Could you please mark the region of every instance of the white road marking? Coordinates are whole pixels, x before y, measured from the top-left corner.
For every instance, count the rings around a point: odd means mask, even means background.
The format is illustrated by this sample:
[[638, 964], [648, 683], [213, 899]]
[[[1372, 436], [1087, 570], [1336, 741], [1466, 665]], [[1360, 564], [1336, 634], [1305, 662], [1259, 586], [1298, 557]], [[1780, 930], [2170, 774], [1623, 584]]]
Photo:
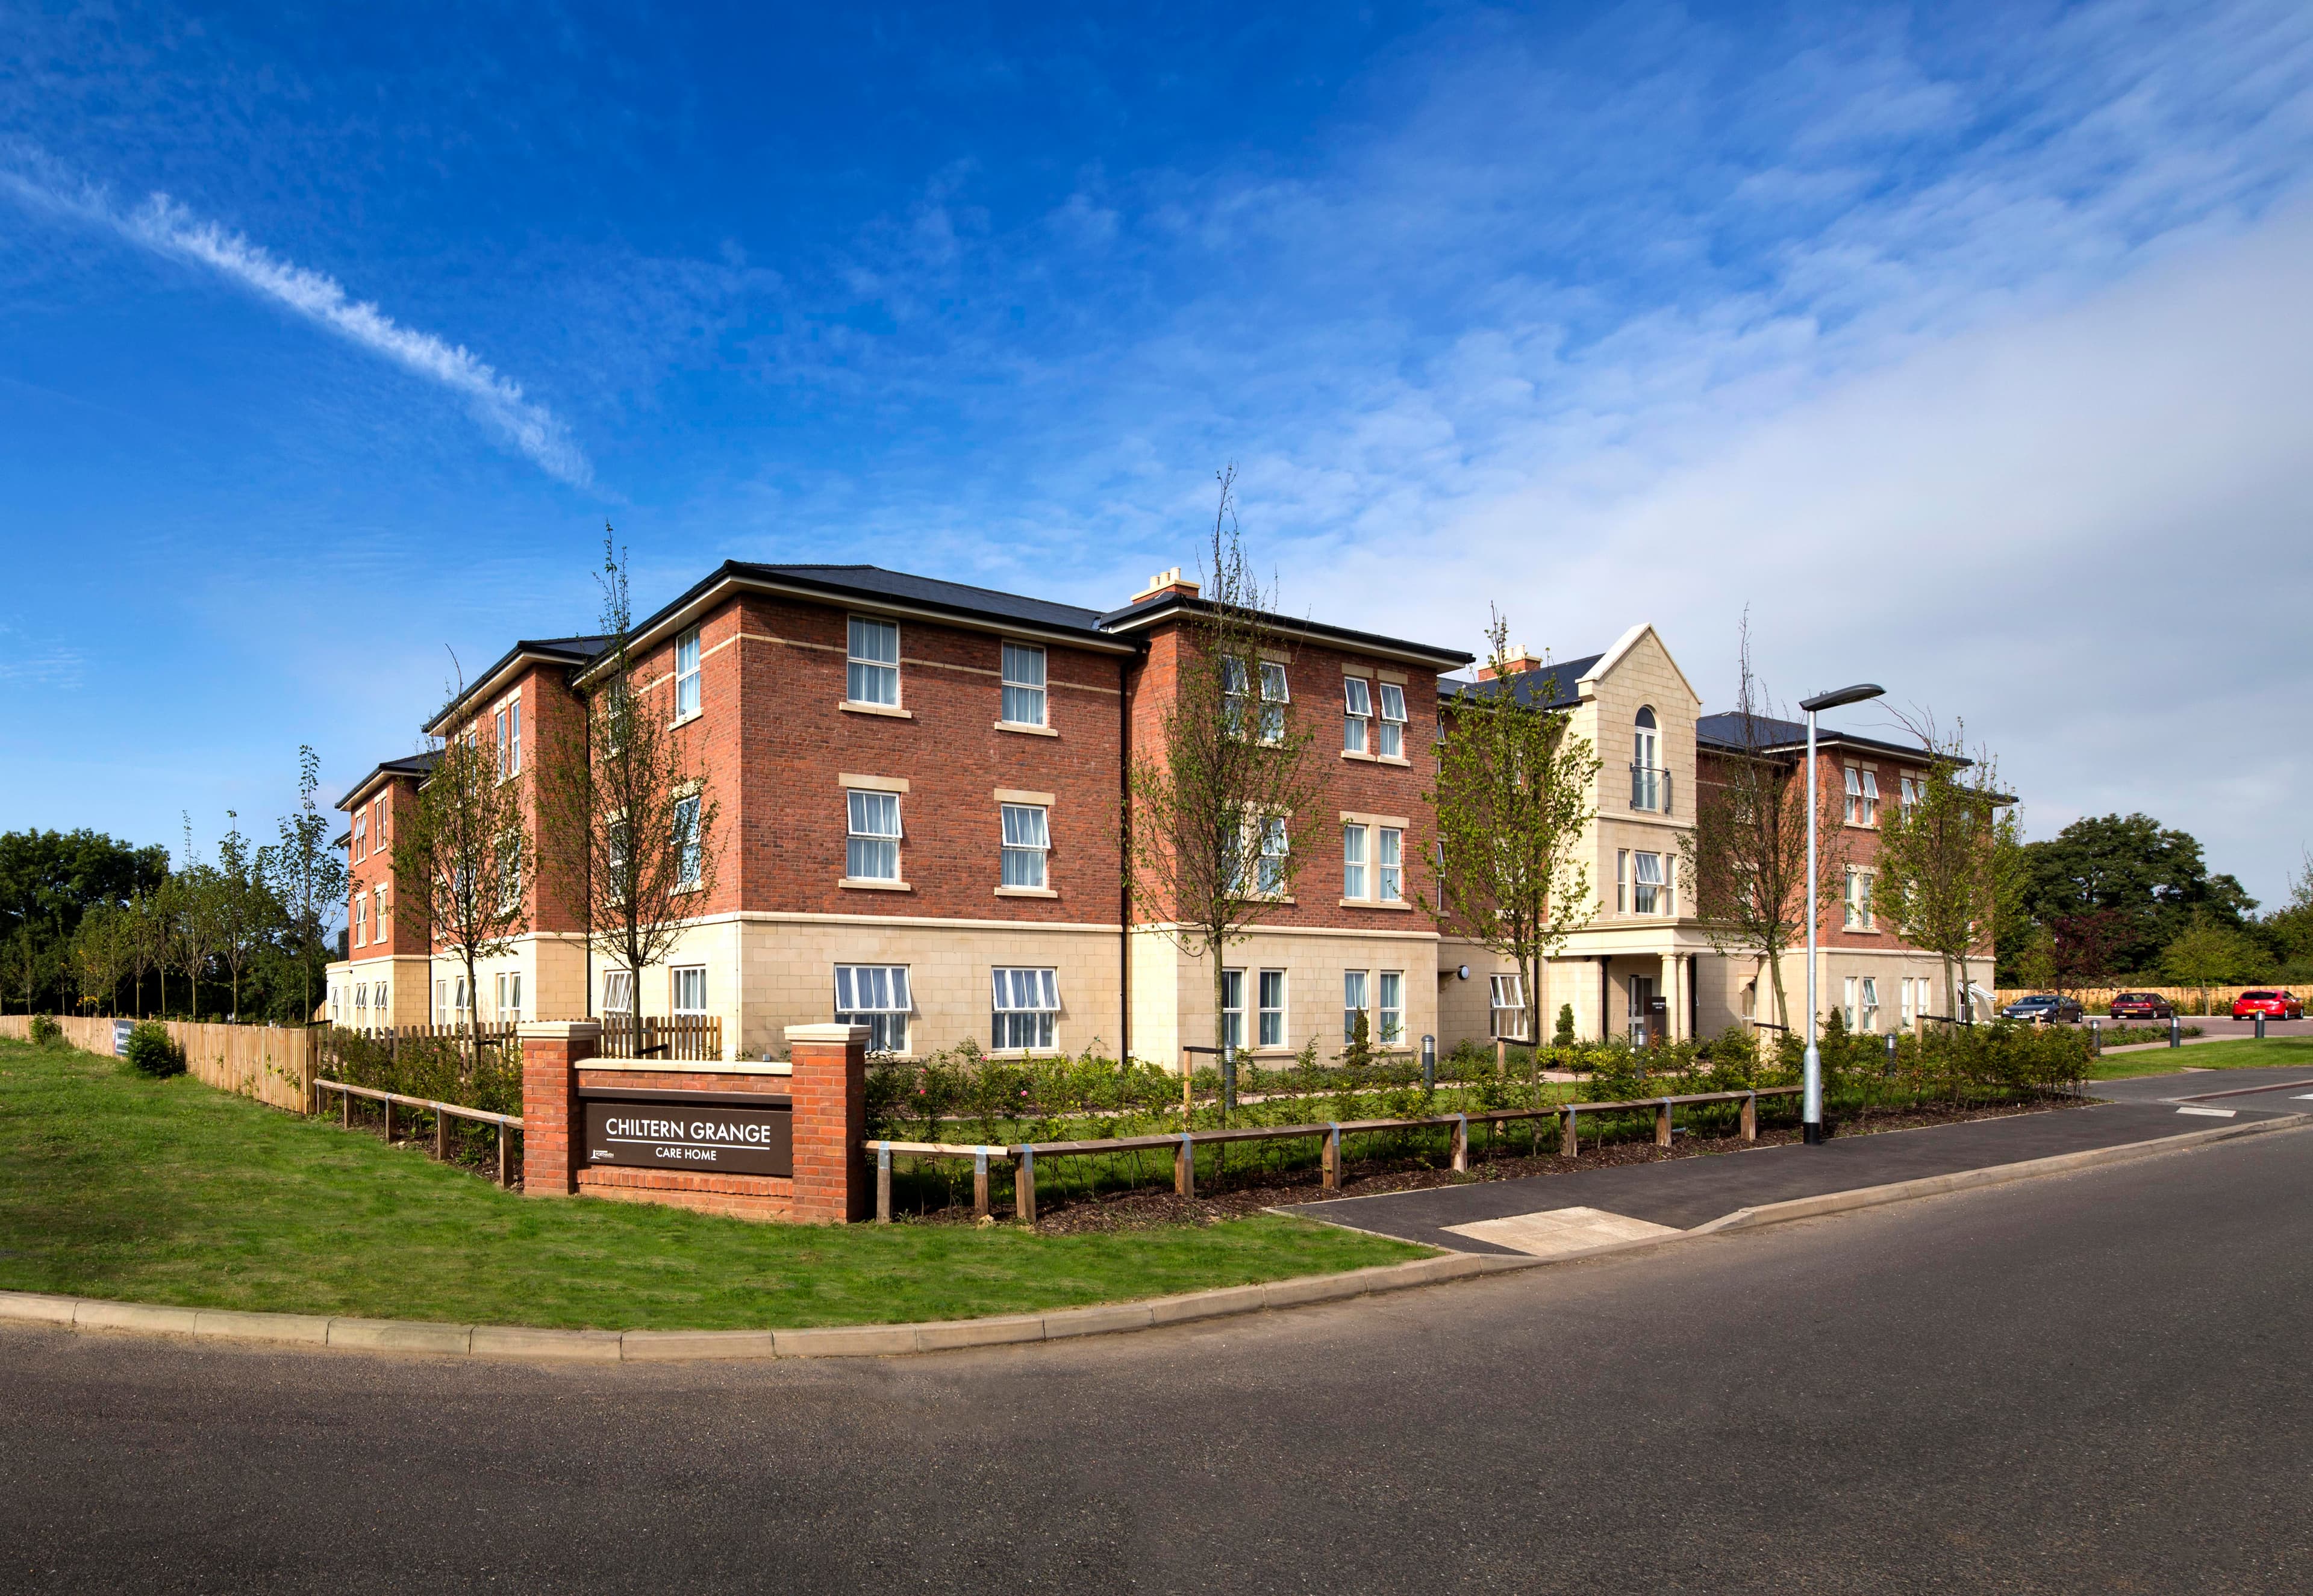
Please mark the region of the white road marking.
[[2179, 1114], [2224, 1118], [2234, 1118], [2238, 1111], [2234, 1109], [2189, 1106], [2183, 1106], [2176, 1109]]
[[1680, 1233], [1677, 1229], [1584, 1206], [1572, 1206], [1443, 1228], [1450, 1232], [1537, 1257], [1556, 1256], [1616, 1242]]
[[2292, 1098], [2291, 1101], [2313, 1101], [2313, 1093], [2300, 1094]]

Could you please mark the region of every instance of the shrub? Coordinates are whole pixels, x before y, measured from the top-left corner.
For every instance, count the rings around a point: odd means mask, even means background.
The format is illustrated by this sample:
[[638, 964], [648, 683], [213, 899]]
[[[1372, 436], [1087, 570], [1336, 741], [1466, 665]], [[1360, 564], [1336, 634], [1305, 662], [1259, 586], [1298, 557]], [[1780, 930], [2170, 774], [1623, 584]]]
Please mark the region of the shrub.
[[1570, 1048], [1576, 1044], [1576, 1026], [1574, 1012], [1569, 1002], [1562, 1004], [1558, 1015], [1553, 1038], [1553, 1046], [1560, 1048]]
[[182, 1073], [186, 1067], [184, 1053], [163, 1024], [148, 1022], [136, 1025], [129, 1034], [125, 1057], [129, 1067], [148, 1077], [163, 1078]]
[[34, 1045], [45, 1047], [56, 1044], [62, 1039], [62, 1029], [54, 1018], [44, 1014], [36, 1014], [31, 1019], [29, 1031], [30, 1039]]

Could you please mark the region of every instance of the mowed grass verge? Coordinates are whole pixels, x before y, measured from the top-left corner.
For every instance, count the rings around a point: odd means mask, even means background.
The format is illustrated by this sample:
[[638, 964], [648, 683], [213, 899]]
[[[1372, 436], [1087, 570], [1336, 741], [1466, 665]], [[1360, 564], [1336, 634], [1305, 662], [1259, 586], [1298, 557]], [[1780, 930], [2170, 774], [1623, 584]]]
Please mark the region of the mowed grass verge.
[[2272, 1037], [2261, 1042], [2251, 1038], [2189, 1044], [2180, 1048], [2159, 1048], [2107, 1055], [2089, 1062], [2089, 1079], [2104, 1080], [2179, 1073], [2186, 1069], [2209, 1069], [2304, 1067], [2313, 1079], [2313, 1037]]
[[443, 1321], [606, 1329], [742, 1329], [926, 1320], [1077, 1306], [1400, 1262], [1427, 1250], [1277, 1215], [1095, 1235], [1040, 1236], [1009, 1225], [780, 1226], [591, 1199], [530, 1199], [369, 1134], [285, 1114], [181, 1078], [151, 1082], [93, 1054], [0, 1040], [0, 1288], [180, 1305]]

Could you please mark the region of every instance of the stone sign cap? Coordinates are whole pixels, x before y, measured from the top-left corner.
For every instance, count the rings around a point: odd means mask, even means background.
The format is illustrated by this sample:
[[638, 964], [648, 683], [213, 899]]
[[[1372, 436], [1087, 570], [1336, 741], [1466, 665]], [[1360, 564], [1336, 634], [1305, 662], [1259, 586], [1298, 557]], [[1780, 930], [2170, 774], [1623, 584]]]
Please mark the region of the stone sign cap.
[[562, 1039], [599, 1039], [602, 1029], [600, 1022], [592, 1020], [523, 1021], [516, 1027], [518, 1037], [523, 1039], [558, 1040]]

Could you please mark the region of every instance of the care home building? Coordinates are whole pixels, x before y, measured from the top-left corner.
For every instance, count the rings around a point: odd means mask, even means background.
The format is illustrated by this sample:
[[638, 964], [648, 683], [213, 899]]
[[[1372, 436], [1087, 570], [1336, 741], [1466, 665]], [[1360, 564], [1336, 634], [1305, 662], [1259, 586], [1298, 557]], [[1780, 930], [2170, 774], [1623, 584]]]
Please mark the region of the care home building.
[[[450, 1023], [474, 1008], [488, 1020], [574, 1018], [607, 1013], [717, 1015], [727, 1053], [776, 1055], [788, 1024], [840, 1020], [869, 1026], [874, 1047], [916, 1057], [972, 1039], [994, 1052], [1100, 1048], [1165, 1062], [1212, 1034], [1211, 981], [1156, 925], [1129, 925], [1119, 837], [1129, 760], [1156, 736], [1178, 681], [1180, 651], [1203, 602], [1196, 583], [1170, 572], [1109, 613], [864, 566], [728, 564], [636, 627], [629, 644], [637, 690], [665, 708], [719, 808], [718, 864], [669, 960], [633, 980], [588, 951], [576, 915], [532, 886], [526, 932], [466, 990], [463, 972], [395, 912], [389, 839], [428, 772], [425, 757], [382, 762], [343, 800], [354, 883], [347, 960], [331, 970], [331, 1014], [349, 1025]], [[1430, 843], [1426, 792], [1438, 672], [1469, 663], [1467, 652], [1278, 616], [1271, 623], [1286, 646], [1251, 664], [1262, 712], [1321, 726], [1322, 807], [1277, 829], [1267, 845], [1314, 851], [1299, 890], [1232, 951], [1226, 993], [1231, 1034], [1282, 1057], [1314, 1038], [1337, 1049], [1346, 1007], [1366, 1011], [1376, 1035], [1407, 1039], [1437, 1030], [1437, 934], [1414, 896], [1413, 868]], [[605, 638], [519, 642], [424, 728], [432, 736], [481, 735], [518, 780], [554, 722], [575, 715]], [[1359, 728], [1357, 747], [1341, 747], [1345, 712]]]
[[[1487, 668], [1473, 682], [1444, 684], [1448, 711], [1457, 695], [1506, 692], [1568, 714], [1570, 733], [1587, 741], [1600, 762], [1590, 820], [1578, 846], [1593, 888], [1587, 920], [1546, 965], [1540, 1008], [1546, 1032], [1562, 1008], [1571, 1008], [1579, 1037], [1625, 1033], [1639, 1040], [1706, 1037], [1733, 1024], [1774, 1021], [1772, 974], [1759, 957], [1716, 953], [1695, 916], [1680, 865], [1701, 790], [1722, 782], [1733, 760], [1759, 759], [1803, 776], [1806, 726], [1780, 720], [1702, 714], [1702, 699], [1653, 628], [1635, 625], [1605, 652], [1551, 664], [1521, 653], [1500, 680]], [[1818, 779], [1835, 798], [1836, 836], [1825, 838], [1841, 901], [1821, 922], [1820, 999], [1825, 1013], [1840, 1009], [1851, 1030], [1908, 1028], [1921, 1016], [1952, 1014], [1938, 958], [1901, 941], [1873, 907], [1880, 822], [1889, 805], [1908, 802], [1925, 777], [1923, 751], [1829, 728], [1818, 728]], [[1448, 938], [1440, 947], [1440, 1022], [1447, 1035], [1524, 1037], [1523, 991], [1515, 964], [1467, 940]], [[1794, 1026], [1805, 1013], [1804, 940], [1784, 960], [1783, 980]]]
[[[636, 627], [629, 643], [636, 690], [664, 710], [719, 809], [717, 872], [690, 908], [672, 957], [633, 978], [589, 951], [577, 914], [532, 885], [525, 932], [467, 988], [465, 976], [394, 903], [391, 841], [432, 767], [430, 755], [383, 761], [343, 799], [352, 881], [347, 960], [330, 970], [330, 1016], [359, 1027], [637, 1014], [717, 1016], [726, 1056], [778, 1057], [787, 1025], [836, 1020], [868, 1026], [874, 1048], [915, 1057], [971, 1039], [994, 1053], [1103, 1048], [1170, 1065], [1213, 1035], [1212, 980], [1157, 925], [1132, 921], [1118, 841], [1130, 760], [1156, 746], [1203, 598], [1174, 570], [1106, 613], [864, 566], [778, 566], [731, 562]], [[1735, 750], [1650, 627], [1635, 627], [1605, 653], [1548, 667], [1522, 657], [1504, 680], [1463, 679], [1467, 651], [1271, 616], [1280, 647], [1250, 662], [1242, 686], [1262, 714], [1314, 732], [1318, 801], [1262, 832], [1261, 846], [1300, 855], [1297, 884], [1228, 954], [1221, 996], [1230, 1039], [1281, 1062], [1312, 1039], [1330, 1057], [1361, 1013], [1376, 1039], [1395, 1047], [1518, 1034], [1517, 978], [1509, 964], [1464, 939], [1443, 940], [1425, 908], [1437, 738], [1461, 691], [1546, 692], [1603, 759], [1594, 820], [1585, 834], [1596, 910], [1546, 973], [1545, 1017], [1570, 1004], [1581, 1035], [1705, 1033], [1752, 1013], [1765, 986], [1755, 961], [1714, 955], [1681, 897], [1678, 840], [1717, 759], [1796, 759], [1788, 744]], [[1871, 916], [1868, 873], [1880, 794], [1899, 792], [1918, 755], [1834, 732], [1822, 742], [1825, 778], [1848, 785], [1861, 871], [1849, 924], [1830, 932], [1829, 1003], [1846, 991], [1862, 1026], [1942, 1011], [1933, 960], [1896, 943]], [[543, 741], [577, 715], [607, 638], [520, 641], [424, 728], [432, 736], [488, 739], [509, 779], [526, 780]]]

